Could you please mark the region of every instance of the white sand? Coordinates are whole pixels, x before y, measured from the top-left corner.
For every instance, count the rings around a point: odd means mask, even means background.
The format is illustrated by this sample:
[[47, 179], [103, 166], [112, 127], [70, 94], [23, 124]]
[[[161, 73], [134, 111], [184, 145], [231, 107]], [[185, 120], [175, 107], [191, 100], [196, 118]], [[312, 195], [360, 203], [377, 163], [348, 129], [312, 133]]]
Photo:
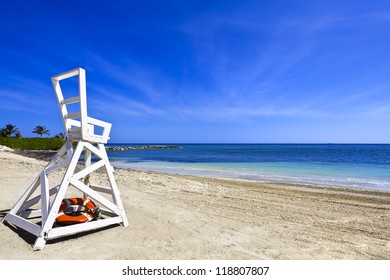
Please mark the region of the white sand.
[[[0, 259], [190, 259], [390, 259], [390, 193], [364, 190], [354, 191], [349, 189], [292, 184], [248, 182], [243, 181], [174, 175], [126, 170], [116, 170], [115, 174], [130, 224], [127, 228], [120, 226], [100, 231], [48, 242], [42, 251], [32, 251], [32, 245], [36, 238], [20, 230], [14, 231], [11, 226], [0, 223]], [[0, 212], [3, 217], [30, 184], [46, 163], [38, 160], [21, 156], [8, 151], [0, 150]]]

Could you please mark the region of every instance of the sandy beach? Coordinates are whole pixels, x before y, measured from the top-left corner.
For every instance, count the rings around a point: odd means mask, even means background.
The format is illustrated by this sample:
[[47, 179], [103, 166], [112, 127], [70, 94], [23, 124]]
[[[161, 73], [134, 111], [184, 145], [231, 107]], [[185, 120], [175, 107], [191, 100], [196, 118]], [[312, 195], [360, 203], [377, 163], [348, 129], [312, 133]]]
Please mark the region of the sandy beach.
[[[390, 259], [390, 192], [384, 192], [311, 185], [280, 183], [268, 183], [176, 175], [120, 169], [116, 169], [115, 175], [125, 209], [130, 223], [127, 228], [120, 226], [48, 242], [42, 251], [32, 251], [35, 237], [0, 222], [0, 259], [9, 260], [25, 259], [29, 260], [72, 259], [111, 259], [115, 260], [136, 259], [170, 260], [175, 259], [205, 260], [216, 259], [268, 259], [287, 260], [362, 259], [367, 260]], [[5, 215], [45, 165], [45, 161], [19, 155], [8, 151], [0, 150], [0, 217]]]

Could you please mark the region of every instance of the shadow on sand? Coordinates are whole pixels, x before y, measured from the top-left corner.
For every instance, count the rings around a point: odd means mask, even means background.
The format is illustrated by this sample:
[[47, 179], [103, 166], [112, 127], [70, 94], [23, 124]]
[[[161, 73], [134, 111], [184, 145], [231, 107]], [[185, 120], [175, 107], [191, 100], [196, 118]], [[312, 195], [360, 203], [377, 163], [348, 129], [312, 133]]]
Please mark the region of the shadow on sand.
[[[67, 236], [56, 238], [57, 239], [48, 240], [46, 244], [55, 244], [59, 242], [70, 240], [72, 239], [90, 235], [91, 234], [97, 233], [104, 230], [120, 226], [119, 224], [115, 224], [113, 225], [109, 225], [109, 226], [90, 231], [82, 232]], [[37, 238], [36, 236], [16, 226], [5, 221], [4, 224], [6, 226], [19, 236], [22, 239], [27, 243], [33, 246]], [[5, 210], [0, 210], [0, 217], [1, 219], [5, 217], [8, 212], [11, 210], [9, 209], [3, 209]], [[41, 223], [37, 223], [38, 226]]]

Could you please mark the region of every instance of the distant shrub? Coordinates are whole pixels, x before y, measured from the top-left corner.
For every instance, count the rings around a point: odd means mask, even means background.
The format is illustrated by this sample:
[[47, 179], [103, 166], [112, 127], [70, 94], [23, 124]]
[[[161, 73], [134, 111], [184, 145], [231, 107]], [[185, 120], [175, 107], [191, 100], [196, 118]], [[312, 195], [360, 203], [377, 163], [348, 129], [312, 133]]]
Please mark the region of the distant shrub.
[[65, 142], [65, 140], [57, 138], [16, 138], [4, 137], [0, 137], [0, 145], [6, 146], [17, 150], [58, 150]]

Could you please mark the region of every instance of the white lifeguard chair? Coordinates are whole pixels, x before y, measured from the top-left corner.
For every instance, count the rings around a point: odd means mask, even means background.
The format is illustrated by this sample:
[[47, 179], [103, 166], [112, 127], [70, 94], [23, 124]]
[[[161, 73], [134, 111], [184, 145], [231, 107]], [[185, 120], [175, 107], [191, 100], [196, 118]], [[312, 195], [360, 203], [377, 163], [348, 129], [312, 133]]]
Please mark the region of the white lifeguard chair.
[[[113, 173], [114, 169], [110, 164], [104, 144], [108, 141], [111, 128], [111, 124], [88, 116], [87, 111], [86, 82], [85, 69], [78, 68], [51, 78], [66, 131], [66, 141], [10, 211], [4, 218], [2, 222], [7, 222], [21, 228], [37, 237], [33, 246], [33, 250], [42, 250], [48, 240], [105, 227], [115, 224], [121, 224], [126, 227], [128, 223]], [[99, 207], [100, 217], [87, 222], [63, 226], [59, 226], [56, 221], [60, 207], [70, 186], [84, 198], [92, 201]], [[62, 80], [78, 76], [78, 95], [64, 99], [60, 84]], [[95, 185], [90, 182], [90, 174], [95, 172], [105, 178], [108, 186]], [[48, 174], [55, 171], [64, 173], [59, 185], [50, 185]], [[77, 108], [76, 112], [70, 112], [68, 107]], [[73, 148], [73, 142], [77, 142], [77, 147]], [[97, 160], [92, 162], [92, 154]], [[84, 154], [84, 161], [81, 160]]]

